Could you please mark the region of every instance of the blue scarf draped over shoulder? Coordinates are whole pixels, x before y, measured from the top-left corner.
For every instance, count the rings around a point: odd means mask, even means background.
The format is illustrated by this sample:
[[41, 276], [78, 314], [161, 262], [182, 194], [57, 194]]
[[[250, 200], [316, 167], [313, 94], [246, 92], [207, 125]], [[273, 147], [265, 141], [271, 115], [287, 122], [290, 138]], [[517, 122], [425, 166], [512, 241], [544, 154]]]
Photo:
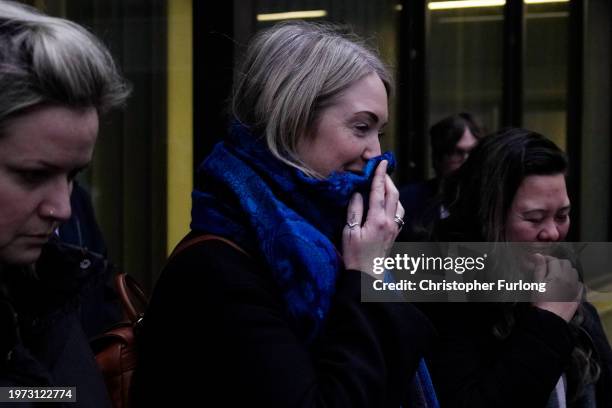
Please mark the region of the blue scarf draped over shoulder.
[[267, 147], [263, 138], [254, 136], [245, 126], [235, 122], [227, 139], [217, 144], [198, 169], [199, 187], [192, 192], [192, 230], [226, 237], [264, 261], [272, 272], [274, 278], [286, 300], [288, 311], [296, 330], [308, 341], [316, 336], [329, 309], [338, 274], [343, 267], [339, 252], [342, 231], [350, 198], [357, 191], [362, 192], [366, 201], [375, 168], [383, 160], [389, 160], [388, 172], [396, 165], [393, 155], [389, 152], [368, 161], [362, 173], [343, 172], [334, 173], [325, 179], [315, 179], [275, 158]]

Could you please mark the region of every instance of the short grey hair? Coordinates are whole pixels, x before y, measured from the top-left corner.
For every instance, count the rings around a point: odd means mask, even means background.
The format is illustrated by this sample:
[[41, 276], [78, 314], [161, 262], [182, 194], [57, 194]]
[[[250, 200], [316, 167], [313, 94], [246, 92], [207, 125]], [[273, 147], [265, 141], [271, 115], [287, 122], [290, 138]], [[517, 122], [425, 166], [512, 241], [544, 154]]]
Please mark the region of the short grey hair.
[[297, 156], [297, 146], [300, 139], [307, 136], [315, 125], [322, 110], [332, 105], [340, 94], [356, 82], [373, 72], [381, 78], [389, 97], [392, 87], [391, 75], [376, 52], [368, 47], [356, 36], [337, 26], [298, 21], [281, 23], [258, 33], [250, 43], [234, 88], [231, 108], [234, 118], [250, 128], [253, 133], [264, 136], [269, 149], [278, 159], [315, 177], [321, 177]]
[[77, 108], [95, 107], [99, 114], [106, 113], [109, 109], [122, 105], [130, 92], [130, 87], [122, 77], [108, 50], [95, 36], [79, 25], [64, 19], [47, 16], [31, 7], [5, 0], [0, 0], [0, 131], [7, 120], [23, 113], [36, 106], [47, 104], [54, 104]]

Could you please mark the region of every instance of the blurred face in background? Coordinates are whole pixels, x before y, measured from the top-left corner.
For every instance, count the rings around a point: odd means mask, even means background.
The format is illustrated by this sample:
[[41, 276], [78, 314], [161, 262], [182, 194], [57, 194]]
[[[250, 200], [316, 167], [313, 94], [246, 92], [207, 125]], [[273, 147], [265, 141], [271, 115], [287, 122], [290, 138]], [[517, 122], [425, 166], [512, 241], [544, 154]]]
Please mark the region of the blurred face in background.
[[89, 164], [91, 160], [98, 131], [98, 116], [95, 108], [79, 109], [58, 106], [41, 106], [8, 120], [1, 129], [0, 140], [0, 263], [20, 265], [31, 264], [38, 259], [43, 245], [47, 242], [59, 224], [69, 219], [71, 214], [70, 199], [73, 179], [78, 172]]
[[439, 167], [441, 177], [446, 177], [458, 169], [464, 163], [472, 149], [477, 145], [478, 139], [472, 134], [470, 130], [466, 127], [462, 136], [451, 151], [443, 156], [442, 161]]
[[323, 111], [315, 124], [313, 132], [298, 142], [297, 152], [301, 160], [310, 168], [325, 178], [334, 172], [352, 171], [357, 172], [361, 171], [368, 160], [381, 154], [380, 142], [379, 138], [388, 120], [388, 112], [387, 93], [381, 78], [376, 74], [369, 74], [356, 82], [342, 93], [338, 97], [334, 104]]
[[532, 175], [525, 178], [520, 185], [516, 193], [507, 217], [506, 226], [506, 235], [507, 241], [516, 242], [534, 242], [549, 243], [564, 240], [568, 232], [570, 224], [570, 202], [567, 193], [564, 173], [554, 175]]

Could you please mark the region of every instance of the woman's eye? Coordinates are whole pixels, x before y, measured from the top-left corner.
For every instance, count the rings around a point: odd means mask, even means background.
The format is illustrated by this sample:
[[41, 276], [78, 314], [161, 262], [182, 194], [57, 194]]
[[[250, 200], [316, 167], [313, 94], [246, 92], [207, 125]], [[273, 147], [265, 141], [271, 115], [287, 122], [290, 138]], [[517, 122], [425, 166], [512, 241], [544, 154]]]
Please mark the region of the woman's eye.
[[20, 176], [26, 183], [31, 184], [36, 184], [44, 180], [47, 176], [47, 172], [43, 170], [23, 170], [18, 172]]
[[538, 218], [527, 218], [526, 221], [534, 224], [538, 224], [542, 222], [542, 219]]
[[363, 132], [367, 132], [369, 130], [369, 126], [366, 124], [358, 124], [354, 126], [358, 131]]
[[556, 217], [558, 221], [563, 222], [567, 221], [569, 217], [569, 214], [559, 214], [561, 215], [557, 215], [557, 217]]

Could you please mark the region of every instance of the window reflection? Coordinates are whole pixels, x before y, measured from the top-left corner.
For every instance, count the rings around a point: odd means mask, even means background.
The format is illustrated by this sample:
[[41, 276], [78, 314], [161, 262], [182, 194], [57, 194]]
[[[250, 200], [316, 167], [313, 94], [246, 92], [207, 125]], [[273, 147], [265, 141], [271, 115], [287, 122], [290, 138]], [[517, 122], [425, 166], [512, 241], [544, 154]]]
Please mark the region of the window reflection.
[[432, 9], [432, 5], [440, 2], [428, 1], [428, 35], [427, 52], [428, 56], [429, 114], [428, 126], [449, 115], [460, 112], [468, 112], [478, 116], [488, 130], [496, 129], [500, 122], [502, 98], [503, 28], [503, 7], [499, 5], [495, 6], [448, 9]]
[[526, 28], [524, 62], [524, 127], [541, 133], [552, 139], [565, 150], [566, 144], [567, 83], [568, 37], [568, 31], [569, 3], [547, 3], [545, 4], [525, 4], [525, 24]]

